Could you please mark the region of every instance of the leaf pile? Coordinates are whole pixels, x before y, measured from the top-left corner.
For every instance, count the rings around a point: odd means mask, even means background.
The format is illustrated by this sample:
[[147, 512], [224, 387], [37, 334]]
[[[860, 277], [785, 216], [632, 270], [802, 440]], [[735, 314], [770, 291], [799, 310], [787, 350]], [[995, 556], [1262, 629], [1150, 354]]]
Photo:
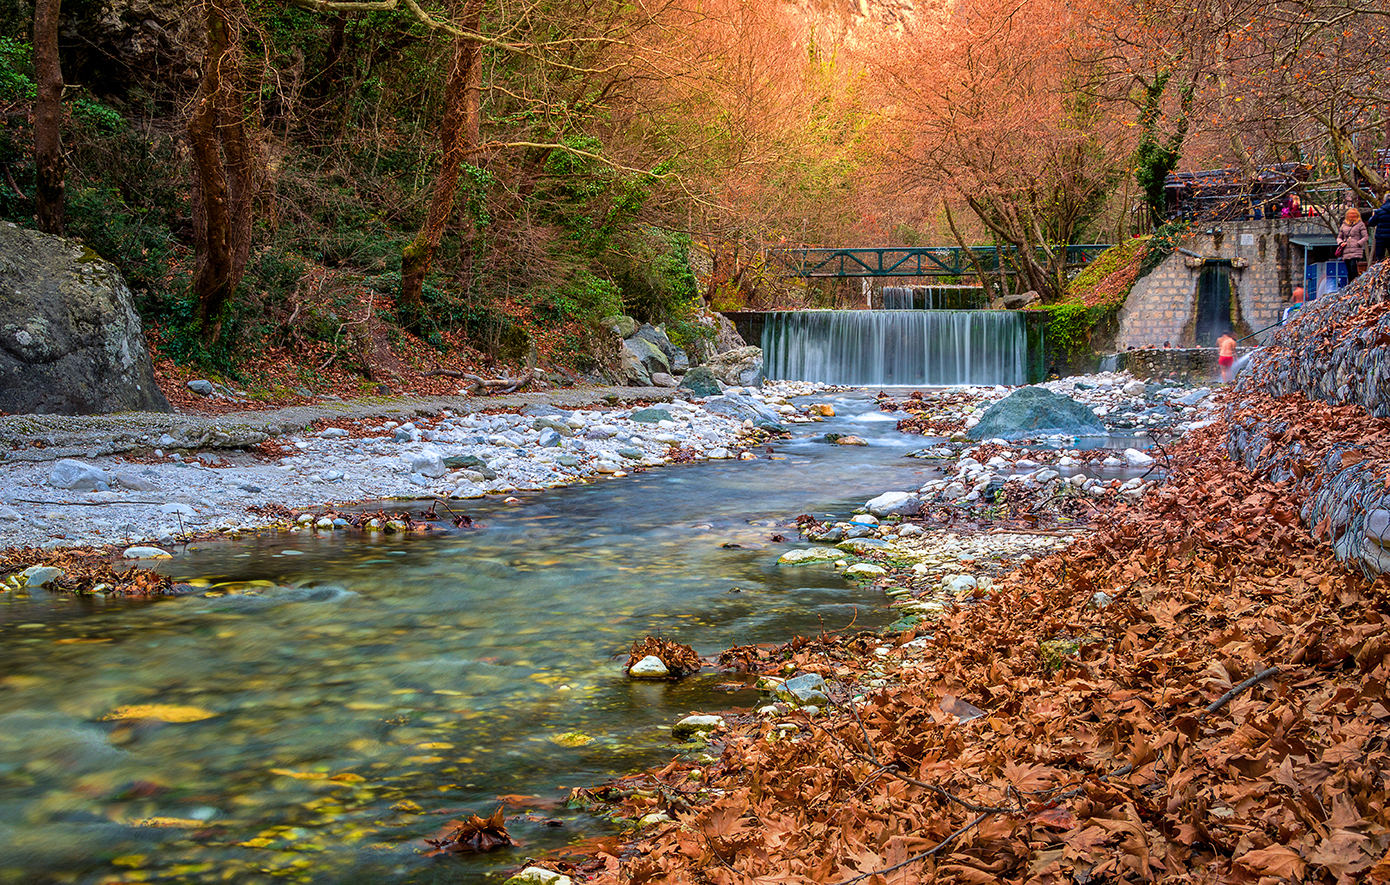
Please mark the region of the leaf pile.
[[629, 669], [635, 664], [647, 656], [653, 655], [659, 658], [672, 677], [676, 678], [699, 671], [703, 664], [698, 654], [689, 646], [678, 643], [672, 640], [659, 637], [648, 636], [641, 640], [634, 641], [625, 669]]
[[434, 856], [444, 854], [478, 853], [516, 844], [505, 829], [503, 809], [500, 805], [487, 820], [473, 814], [462, 821], [452, 821], [448, 826], [453, 828], [437, 839], [424, 839], [426, 843], [435, 848], [426, 856]]
[[49, 584], [48, 589], [61, 592], [90, 593], [102, 585], [106, 585], [105, 591], [113, 594], [139, 596], [161, 595], [174, 592], [174, 585], [169, 577], [150, 570], [111, 561], [120, 554], [117, 549], [83, 548], [9, 548], [0, 551], [0, 577], [20, 573], [32, 566], [47, 566], [63, 569], [63, 575]]
[[[947, 613], [931, 637], [902, 644], [878, 663], [896, 681], [822, 718], [749, 719], [731, 732], [718, 763], [669, 765], [646, 795], [678, 819], [650, 830], [592, 881], [625, 883], [1208, 882], [1390, 882], [1390, 816], [1386, 807], [1390, 600], [1385, 579], [1373, 582], [1343, 568], [1299, 525], [1299, 500], [1223, 458], [1223, 426], [1192, 434], [1173, 453], [1172, 480], [1136, 505], [1123, 504], [1085, 539], [996, 583], [992, 596]], [[819, 669], [827, 679], [848, 680], [853, 666], [827, 656]], [[849, 694], [837, 680], [831, 694]]]
[[876, 397], [878, 408], [885, 412], [902, 412], [906, 415], [899, 419], [897, 426], [899, 432], [931, 436], [951, 436], [964, 430], [964, 407], [973, 403], [972, 397], [967, 394], [948, 392], [933, 393], [925, 397], [921, 391], [914, 391], [905, 399], [899, 402], [881, 391]]

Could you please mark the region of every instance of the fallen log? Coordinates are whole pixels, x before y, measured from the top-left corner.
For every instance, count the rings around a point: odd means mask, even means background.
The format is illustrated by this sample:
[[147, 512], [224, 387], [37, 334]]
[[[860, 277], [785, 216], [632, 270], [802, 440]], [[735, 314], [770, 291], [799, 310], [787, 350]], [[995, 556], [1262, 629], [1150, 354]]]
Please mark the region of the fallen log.
[[515, 392], [530, 383], [534, 377], [534, 371], [529, 371], [516, 378], [486, 379], [474, 374], [452, 369], [435, 369], [425, 374], [432, 376], [439, 375], [456, 378], [466, 382], [465, 391], [471, 394], [494, 394]]

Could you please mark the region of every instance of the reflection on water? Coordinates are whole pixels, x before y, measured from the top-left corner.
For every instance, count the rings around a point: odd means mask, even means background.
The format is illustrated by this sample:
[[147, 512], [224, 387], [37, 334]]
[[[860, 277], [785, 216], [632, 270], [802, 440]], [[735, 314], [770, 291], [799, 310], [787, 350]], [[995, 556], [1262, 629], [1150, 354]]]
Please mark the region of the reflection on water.
[[[919, 486], [932, 467], [900, 456], [921, 439], [900, 437], [889, 421], [852, 419], [874, 409], [867, 397], [836, 399], [842, 418], [806, 427], [757, 461], [685, 465], [586, 486], [522, 497], [520, 503], [467, 502], [478, 529], [436, 537], [282, 535], [192, 549], [165, 567], [179, 578], [231, 582], [226, 595], [143, 602], [0, 597], [0, 881], [454, 882], [480, 880], [488, 872], [602, 830], [602, 822], [554, 806], [567, 790], [671, 756], [664, 727], [691, 710], [753, 705], [756, 694], [718, 692], [713, 675], [674, 684], [633, 684], [620, 671], [628, 644], [649, 633], [667, 635], [710, 655], [732, 644], [785, 640], [798, 632], [881, 625], [889, 618], [878, 595], [846, 583], [826, 567], [779, 569], [775, 564], [798, 513], [845, 516], [881, 490]], [[501, 795], [513, 797], [509, 827], [524, 847], [478, 859], [424, 858], [421, 841], [461, 814], [491, 812]], [[105, 720], [116, 707], [135, 704], [182, 705], [208, 714], [195, 721]], [[818, 441], [827, 431], [852, 432], [889, 445], [844, 450]]]

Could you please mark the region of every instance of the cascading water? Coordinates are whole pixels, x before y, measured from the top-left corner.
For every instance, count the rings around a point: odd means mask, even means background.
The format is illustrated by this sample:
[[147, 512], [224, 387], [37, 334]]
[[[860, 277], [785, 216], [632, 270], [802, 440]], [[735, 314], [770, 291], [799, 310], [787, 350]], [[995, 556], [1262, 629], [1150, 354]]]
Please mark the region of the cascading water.
[[883, 310], [910, 310], [915, 309], [938, 310], [971, 310], [984, 308], [986, 300], [983, 288], [976, 286], [948, 285], [929, 285], [908, 287], [882, 287], [879, 301]]
[[855, 386], [989, 385], [1020, 385], [1026, 383], [1026, 330], [1023, 316], [1015, 311], [947, 311], [897, 310], [889, 311], [810, 311], [767, 313], [762, 338], [766, 376], [777, 379], [814, 381]]

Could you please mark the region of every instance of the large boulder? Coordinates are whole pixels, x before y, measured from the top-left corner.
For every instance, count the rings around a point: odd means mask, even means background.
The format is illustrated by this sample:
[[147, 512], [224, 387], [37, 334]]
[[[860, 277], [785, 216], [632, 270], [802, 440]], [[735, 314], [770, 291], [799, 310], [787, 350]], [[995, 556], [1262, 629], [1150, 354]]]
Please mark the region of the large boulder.
[[758, 386], [762, 380], [763, 358], [761, 349], [757, 347], [748, 346], [715, 355], [708, 360], [707, 365], [718, 379], [731, 386]]
[[637, 331], [637, 323], [631, 318], [624, 315], [614, 315], [600, 319], [601, 325], [612, 330], [619, 338], [625, 339], [630, 337]]
[[0, 223], [0, 410], [11, 413], [86, 414], [125, 411], [172, 411], [155, 382], [151, 361], [131, 294], [116, 268], [80, 244], [6, 223]]
[[992, 405], [984, 412], [976, 426], [966, 432], [971, 440], [994, 439], [1016, 440], [1056, 434], [1072, 436], [1105, 436], [1108, 432], [1094, 412], [1082, 403], [1040, 387], [1029, 386], [1019, 389]]
[[1030, 290], [1022, 293], [1008, 293], [1003, 296], [1003, 306], [1007, 309], [1023, 309], [1041, 301], [1039, 294], [1035, 291]]
[[671, 342], [663, 329], [652, 325], [644, 323], [634, 332], [632, 337], [640, 338], [656, 346], [662, 353], [666, 360], [669, 369], [676, 366], [678, 348]]
[[718, 396], [723, 388], [714, 374], [707, 366], [696, 366], [686, 372], [680, 383], [680, 389], [688, 391], [693, 397]]
[[716, 354], [724, 353], [748, 346], [732, 322], [722, 314], [710, 311], [699, 313], [694, 317], [694, 323], [708, 331], [688, 342], [689, 357], [692, 365], [705, 365]]
[[655, 373], [670, 374], [670, 365], [659, 347], [647, 340], [635, 336], [624, 341], [622, 354], [624, 378], [627, 383], [639, 386], [652, 386], [651, 375]]

